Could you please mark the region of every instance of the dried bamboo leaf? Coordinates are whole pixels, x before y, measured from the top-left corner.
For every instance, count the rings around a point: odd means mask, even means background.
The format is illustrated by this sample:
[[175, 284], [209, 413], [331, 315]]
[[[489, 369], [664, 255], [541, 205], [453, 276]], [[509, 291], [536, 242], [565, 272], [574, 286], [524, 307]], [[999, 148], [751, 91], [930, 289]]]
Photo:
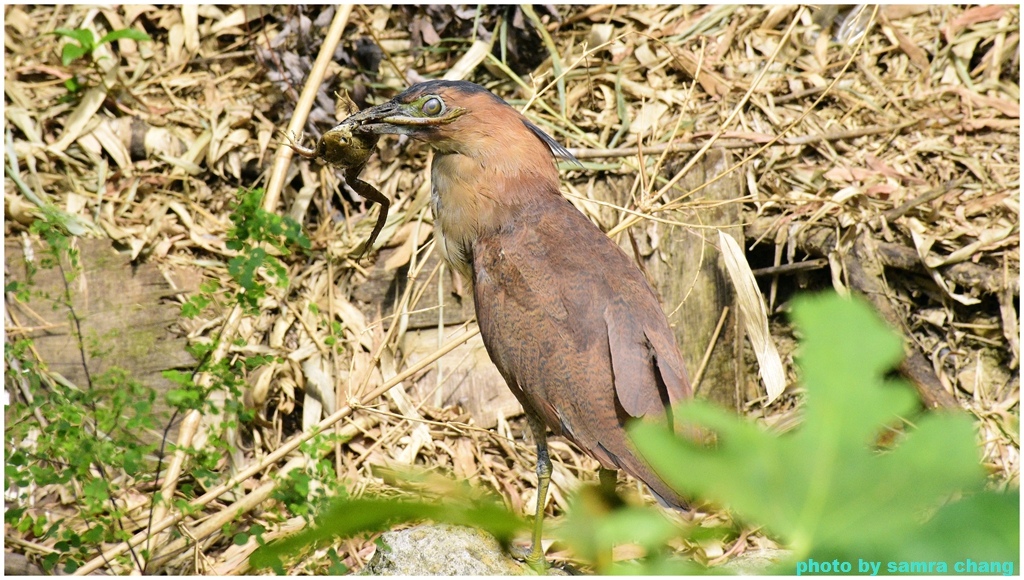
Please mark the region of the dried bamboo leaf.
[[763, 299], [743, 251], [733, 238], [723, 232], [719, 232], [720, 248], [737, 296], [737, 302], [743, 315], [744, 325], [759, 364], [759, 373], [768, 395], [765, 406], [769, 405], [781, 395], [786, 385], [786, 378], [781, 359], [774, 341], [769, 331], [767, 314]]

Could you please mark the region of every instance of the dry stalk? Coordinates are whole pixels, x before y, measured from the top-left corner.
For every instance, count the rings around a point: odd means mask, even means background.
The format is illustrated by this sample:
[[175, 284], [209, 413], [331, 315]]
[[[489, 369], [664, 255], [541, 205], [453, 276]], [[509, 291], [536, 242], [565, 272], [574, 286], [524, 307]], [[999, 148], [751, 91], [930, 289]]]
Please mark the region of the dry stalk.
[[[337, 11], [325, 37], [318, 56], [297, 103], [291, 120], [288, 127], [289, 134], [296, 135], [300, 134], [316, 97], [318, 88], [322, 83], [328, 66], [332, 61], [334, 52], [340, 40], [353, 8], [352, 4], [342, 4], [337, 7]], [[293, 153], [289, 146], [278, 147], [263, 201], [263, 208], [267, 211], [276, 211], [279, 198]]]

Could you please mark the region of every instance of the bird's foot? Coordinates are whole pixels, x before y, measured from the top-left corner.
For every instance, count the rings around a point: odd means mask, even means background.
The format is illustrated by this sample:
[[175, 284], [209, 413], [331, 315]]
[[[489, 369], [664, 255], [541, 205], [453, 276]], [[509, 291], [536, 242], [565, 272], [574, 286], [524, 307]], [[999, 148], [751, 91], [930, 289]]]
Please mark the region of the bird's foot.
[[524, 562], [534, 571], [539, 574], [545, 574], [550, 566], [545, 557], [541, 547], [535, 544], [529, 547], [522, 547], [513, 545], [509, 547], [509, 552], [512, 557], [516, 559]]

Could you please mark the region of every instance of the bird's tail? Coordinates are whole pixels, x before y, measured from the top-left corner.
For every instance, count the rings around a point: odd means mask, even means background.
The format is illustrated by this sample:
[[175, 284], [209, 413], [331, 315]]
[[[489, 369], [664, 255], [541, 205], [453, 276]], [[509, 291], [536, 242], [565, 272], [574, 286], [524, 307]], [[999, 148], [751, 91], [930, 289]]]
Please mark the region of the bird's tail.
[[[685, 497], [682, 493], [672, 488], [662, 477], [657, 474], [644, 457], [632, 444], [628, 444], [632, 451], [627, 460], [622, 462], [620, 468], [645, 484], [661, 505], [672, 508], [685, 511], [691, 507], [693, 502]], [[707, 430], [692, 424], [681, 424], [677, 422], [674, 426], [675, 435], [702, 447], [713, 447], [715, 443], [715, 435]], [[679, 466], [680, 470], [686, 466]]]
[[690, 505], [690, 501], [671, 487], [662, 479], [650, 469], [645, 466], [644, 470], [624, 469], [629, 473], [644, 483], [661, 506], [678, 510], [687, 511]]

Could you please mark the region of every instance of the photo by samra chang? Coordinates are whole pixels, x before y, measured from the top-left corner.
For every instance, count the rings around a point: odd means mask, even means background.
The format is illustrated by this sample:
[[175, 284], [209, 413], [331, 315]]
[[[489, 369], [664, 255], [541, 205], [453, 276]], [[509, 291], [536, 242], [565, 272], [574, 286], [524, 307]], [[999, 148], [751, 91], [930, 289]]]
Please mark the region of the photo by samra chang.
[[886, 571], [891, 574], [946, 574], [951, 572], [955, 574], [1000, 574], [1004, 576], [1015, 576], [1016, 565], [1011, 561], [978, 561], [967, 559], [950, 564], [944, 561], [895, 561], [887, 563]]

